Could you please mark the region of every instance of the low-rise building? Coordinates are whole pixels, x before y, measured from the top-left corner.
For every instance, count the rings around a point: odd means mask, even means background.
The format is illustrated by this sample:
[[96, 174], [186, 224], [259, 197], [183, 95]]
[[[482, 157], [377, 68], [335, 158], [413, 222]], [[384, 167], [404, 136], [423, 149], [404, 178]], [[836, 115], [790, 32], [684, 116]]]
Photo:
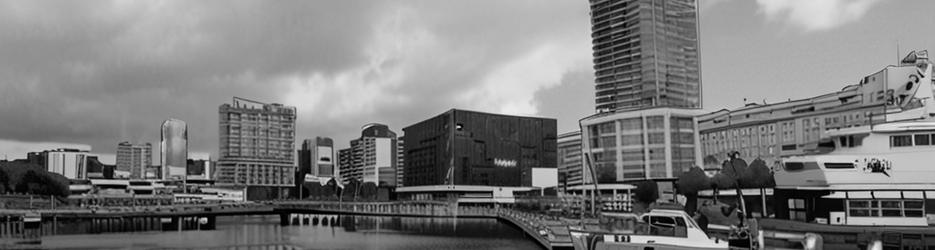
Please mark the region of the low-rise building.
[[404, 128], [406, 142], [404, 180], [405, 186], [397, 189], [400, 199], [455, 199], [466, 202], [498, 202], [499, 197], [512, 197], [514, 191], [529, 191], [538, 186], [553, 186], [557, 183], [556, 150], [556, 120], [551, 118], [525, 117], [452, 109], [442, 114]]
[[70, 149], [60, 149], [43, 151], [41, 154], [44, 159], [44, 163], [45, 167], [48, 172], [56, 173], [71, 179], [88, 179], [87, 159], [90, 153], [86, 150]]

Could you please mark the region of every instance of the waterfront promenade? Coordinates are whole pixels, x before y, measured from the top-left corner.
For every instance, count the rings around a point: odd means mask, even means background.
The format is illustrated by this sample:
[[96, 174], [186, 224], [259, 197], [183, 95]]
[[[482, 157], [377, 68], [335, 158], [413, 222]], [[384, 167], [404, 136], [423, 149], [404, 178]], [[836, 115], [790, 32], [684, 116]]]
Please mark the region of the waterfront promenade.
[[[0, 209], [0, 238], [4, 239], [0, 243], [8, 244], [49, 235], [59, 234], [65, 231], [59, 224], [64, 221], [89, 220], [93, 222], [86, 230], [91, 232], [157, 231], [176, 230], [196, 230], [213, 229], [216, 217], [221, 216], [267, 214], [279, 214], [281, 225], [291, 225], [297, 215], [328, 215], [335, 214], [358, 215], [431, 217], [468, 218], [495, 218], [518, 228], [545, 249], [568, 249], [572, 247], [567, 228], [569, 221], [536, 213], [525, 212], [514, 209], [497, 206], [489, 207], [460, 205], [455, 203], [428, 201], [371, 202], [295, 201], [271, 201], [259, 203], [186, 204], [151, 206], [83, 208], [39, 209], [28, 210], [22, 209]], [[46, 223], [34, 223], [30, 226], [30, 221], [39, 218]]]

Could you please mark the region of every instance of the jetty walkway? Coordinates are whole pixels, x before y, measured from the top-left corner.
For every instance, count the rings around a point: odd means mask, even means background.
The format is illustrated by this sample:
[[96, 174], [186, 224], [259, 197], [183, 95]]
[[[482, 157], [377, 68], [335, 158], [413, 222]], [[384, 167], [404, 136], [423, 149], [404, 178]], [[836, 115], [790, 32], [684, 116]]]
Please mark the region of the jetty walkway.
[[367, 202], [309, 201], [268, 201], [256, 203], [186, 204], [122, 207], [72, 208], [30, 210], [16, 209], [0, 209], [0, 243], [12, 240], [35, 239], [42, 236], [66, 233], [76, 230], [68, 227], [69, 223], [76, 221], [85, 221], [80, 232], [93, 233], [142, 231], [209, 230], [214, 229], [217, 216], [275, 214], [280, 216], [280, 224], [291, 225], [297, 215], [316, 214], [433, 217], [468, 218], [494, 218], [512, 225], [520, 229], [545, 249], [572, 249], [571, 239], [567, 229], [567, 222], [550, 216], [497, 206], [472, 206], [449, 202], [427, 201]]

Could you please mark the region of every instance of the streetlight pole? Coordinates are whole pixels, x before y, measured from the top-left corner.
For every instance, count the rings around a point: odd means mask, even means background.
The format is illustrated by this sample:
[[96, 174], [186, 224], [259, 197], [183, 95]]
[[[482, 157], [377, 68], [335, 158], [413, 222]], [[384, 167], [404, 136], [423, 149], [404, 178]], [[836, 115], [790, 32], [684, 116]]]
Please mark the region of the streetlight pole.
[[[582, 147], [586, 142], [588, 143], [587, 147], [588, 153], [582, 152], [585, 157], [585, 162], [590, 174], [594, 188], [591, 193], [591, 209], [592, 215], [596, 215], [596, 201], [595, 192], [599, 191], [598, 181], [596, 177], [596, 173], [592, 164], [591, 157], [591, 148], [590, 141], [586, 137], [585, 129], [581, 122], [583, 119], [587, 119], [587, 117], [579, 120], [579, 129], [581, 133]], [[589, 134], [586, 136], [590, 136]], [[584, 147], [581, 148], [584, 149]]]

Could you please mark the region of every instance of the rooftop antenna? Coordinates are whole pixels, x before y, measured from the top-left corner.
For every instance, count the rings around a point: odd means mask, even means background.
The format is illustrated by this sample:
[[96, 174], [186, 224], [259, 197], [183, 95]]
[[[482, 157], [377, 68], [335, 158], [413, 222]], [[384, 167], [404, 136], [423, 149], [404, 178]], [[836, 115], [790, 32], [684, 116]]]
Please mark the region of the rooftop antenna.
[[898, 38], [896, 41], [896, 65], [900, 65], [901, 62], [900, 57], [900, 48]]

